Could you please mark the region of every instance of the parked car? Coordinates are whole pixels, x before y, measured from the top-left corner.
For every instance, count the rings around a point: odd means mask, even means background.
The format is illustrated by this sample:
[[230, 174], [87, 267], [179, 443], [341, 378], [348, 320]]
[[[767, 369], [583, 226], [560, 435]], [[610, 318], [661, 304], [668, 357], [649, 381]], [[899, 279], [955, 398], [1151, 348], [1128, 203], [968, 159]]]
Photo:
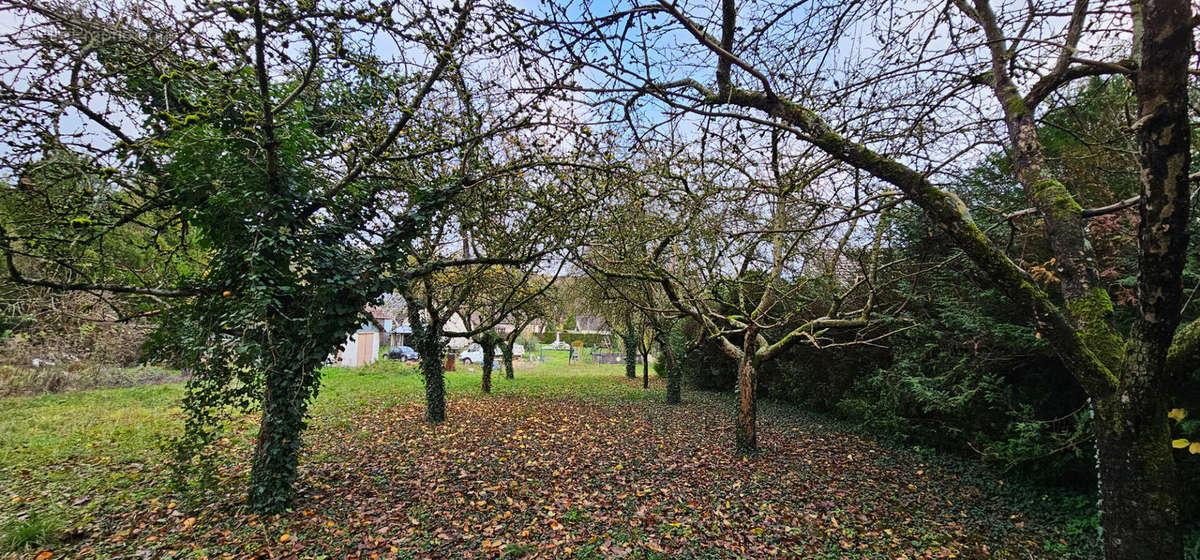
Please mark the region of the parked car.
[[[481, 345], [477, 344], [473, 344], [460, 354], [459, 360], [466, 364], [481, 363], [483, 360], [483, 350]], [[519, 344], [513, 344], [513, 358], [519, 358], [523, 357], [525, 350], [523, 346]], [[498, 345], [495, 350], [495, 359], [498, 360], [502, 358], [502, 349]]]
[[481, 363], [483, 360], [483, 350], [480, 344], [475, 343], [470, 345], [468, 348], [459, 355], [459, 360], [466, 364]]
[[419, 355], [413, 348], [406, 346], [395, 346], [388, 349], [385, 354], [386, 359], [393, 360], [415, 361], [419, 360]]

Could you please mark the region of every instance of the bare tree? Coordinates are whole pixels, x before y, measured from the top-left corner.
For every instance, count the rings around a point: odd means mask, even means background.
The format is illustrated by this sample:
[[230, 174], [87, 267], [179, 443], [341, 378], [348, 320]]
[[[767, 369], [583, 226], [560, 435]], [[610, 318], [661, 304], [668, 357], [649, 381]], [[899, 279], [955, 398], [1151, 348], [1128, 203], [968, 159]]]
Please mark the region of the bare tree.
[[[798, 343], [821, 347], [838, 344], [825, 335], [832, 330], [852, 330], [860, 333], [857, 342], [867, 342], [887, 334], [873, 331], [874, 293], [883, 286], [878, 273], [889, 265], [876, 260], [883, 230], [871, 227], [875, 212], [894, 204], [895, 193], [885, 192], [867, 196], [854, 180], [839, 184], [842, 177], [831, 162], [812, 162], [809, 157], [786, 158], [779, 149], [780, 135], [768, 130], [746, 130], [747, 135], [727, 137], [705, 129], [695, 155], [682, 150], [657, 152], [671, 155], [652, 161], [636, 180], [630, 179], [624, 206], [612, 212], [619, 224], [578, 259], [599, 277], [655, 283], [673, 312], [687, 316], [738, 365], [737, 449], [744, 454], [757, 451], [757, 394], [759, 366]], [[750, 152], [757, 148], [745, 138], [758, 137], [759, 158], [730, 159], [709, 154], [729, 154], [735, 142]]]
[[[1181, 550], [1164, 394], [1200, 348], [1197, 325], [1179, 327], [1180, 279], [1187, 229], [1190, 144], [1186, 86], [1193, 45], [1194, 8], [1187, 1], [1131, 2], [1127, 8], [1084, 0], [995, 5], [983, 0], [931, 4], [818, 2], [798, 4], [721, 2], [718, 8], [660, 1], [624, 3], [594, 14], [589, 4], [562, 6], [553, 24], [562, 38], [549, 53], [588, 66], [597, 78], [581, 89], [614, 99], [617, 117], [644, 131], [657, 116], [702, 115], [767, 124], [853, 168], [894, 186], [916, 205], [984, 272], [988, 283], [1031, 312], [1040, 330], [1094, 402], [1106, 555], [1110, 558], [1180, 558]], [[1138, 198], [1087, 210], [1046, 166], [1036, 127], [1041, 108], [1077, 78], [1113, 74], [1133, 76], [1139, 109], [1128, 125], [1140, 144], [1141, 192]], [[1040, 213], [1054, 254], [1062, 300], [1043, 289], [980, 230], [959, 198], [939, 186], [984, 143], [1003, 146], [1012, 156], [1015, 174], [1035, 212]], [[1098, 281], [1085, 236], [1087, 217], [1135, 204], [1140, 212], [1137, 319], [1128, 335], [1114, 329], [1110, 296]], [[657, 111], [638, 110], [653, 102]]]

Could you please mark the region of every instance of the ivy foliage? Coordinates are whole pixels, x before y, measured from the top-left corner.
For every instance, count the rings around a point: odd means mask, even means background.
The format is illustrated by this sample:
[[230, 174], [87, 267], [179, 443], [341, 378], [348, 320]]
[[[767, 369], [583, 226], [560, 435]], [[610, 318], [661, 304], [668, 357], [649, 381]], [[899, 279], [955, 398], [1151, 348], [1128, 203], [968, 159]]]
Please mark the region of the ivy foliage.
[[[172, 446], [181, 465], [191, 463], [218, 432], [222, 419], [229, 411], [261, 408], [263, 416], [252, 469], [248, 502], [257, 511], [280, 511], [290, 505], [307, 408], [319, 389], [319, 369], [361, 322], [362, 309], [380, 295], [403, 287], [405, 275], [388, 270], [390, 262], [403, 261], [405, 242], [424, 231], [456, 189], [445, 185], [414, 193], [412, 210], [398, 217], [384, 243], [364, 246], [355, 235], [378, 217], [363, 209], [363, 197], [351, 195], [339, 200], [319, 200], [323, 178], [308, 164], [328, 140], [315, 134], [305, 113], [296, 111], [280, 124], [280, 177], [268, 177], [257, 137], [246, 137], [212, 122], [183, 127], [167, 144], [173, 146], [168, 169], [178, 196], [185, 201], [206, 196], [207, 203], [195, 208], [191, 220], [212, 252], [206, 276], [198, 279], [204, 294], [171, 311], [158, 341], [192, 372], [184, 404], [187, 417], [185, 433]], [[295, 209], [321, 205], [322, 213], [298, 214]]]
[[624, 357], [626, 377], [632, 379], [637, 377], [636, 371], [638, 358], [638, 334], [631, 320], [626, 320], [625, 328], [621, 335], [622, 344], [625, 352], [625, 359]]
[[[449, 203], [469, 182], [447, 164], [446, 147], [463, 134], [461, 122], [419, 102], [434, 89], [427, 66], [379, 58], [365, 32], [395, 24], [369, 4], [318, 13], [308, 4], [305, 19], [282, 3], [244, 9], [213, 3], [177, 19], [135, 16], [107, 18], [66, 8], [16, 40], [27, 40], [53, 77], [57, 60], [75, 61], [80, 85], [45, 80], [43, 96], [86, 97], [92, 93], [69, 89], [93, 87], [111, 109], [86, 115], [106, 142], [80, 144], [43, 113], [5, 106], [0, 120], [15, 140], [3, 163], [37, 189], [3, 200], [5, 209], [24, 204], [31, 215], [41, 215], [57, 233], [41, 243], [32, 229], [4, 233], [6, 254], [26, 253], [61, 275], [44, 275], [69, 287], [79, 278], [143, 297], [138, 304], [158, 310], [161, 323], [150, 344], [151, 358], [172, 361], [187, 371], [184, 433], [170, 443], [180, 484], [205, 471], [211, 443], [231, 416], [251, 409], [262, 414], [249, 482], [248, 505], [255, 512], [278, 512], [290, 507], [308, 406], [320, 389], [320, 368], [361, 322], [364, 307], [428, 271], [410, 265], [411, 241], [431, 228]], [[463, 34], [469, 8], [457, 5], [417, 16], [404, 40], [446, 67]], [[88, 264], [73, 270], [71, 258]], [[177, 298], [165, 306], [159, 296]]]
[[488, 329], [474, 340], [481, 345], [482, 351], [481, 371], [482, 371], [481, 389], [484, 394], [489, 394], [491, 391], [491, 382], [497, 346], [503, 342], [503, 338], [497, 333], [495, 329]]

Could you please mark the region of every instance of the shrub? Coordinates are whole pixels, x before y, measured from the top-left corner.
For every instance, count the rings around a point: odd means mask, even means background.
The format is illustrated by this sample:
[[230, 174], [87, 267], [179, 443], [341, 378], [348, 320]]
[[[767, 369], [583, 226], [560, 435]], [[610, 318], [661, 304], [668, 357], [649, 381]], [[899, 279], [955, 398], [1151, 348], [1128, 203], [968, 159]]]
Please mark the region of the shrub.
[[655, 357], [655, 359], [650, 366], [655, 375], [660, 378], [666, 378], [667, 376], [665, 357], [661, 352]]
[[1094, 485], [1094, 452], [1091, 441], [1090, 414], [1084, 394], [1028, 321], [1014, 316], [1000, 295], [986, 290], [957, 295], [949, 288], [915, 309], [921, 324], [888, 340], [893, 352], [891, 363], [876, 366], [855, 381], [837, 402], [838, 410], [882, 434], [966, 453], [974, 453], [1007, 469], [1018, 468], [1031, 475], [1052, 477], [1056, 483], [1087, 487]]
[[682, 359], [683, 375], [684, 380], [692, 387], [697, 389], [721, 391], [731, 390], [736, 384], [737, 363], [720, 350], [715, 343], [706, 342], [688, 350]]

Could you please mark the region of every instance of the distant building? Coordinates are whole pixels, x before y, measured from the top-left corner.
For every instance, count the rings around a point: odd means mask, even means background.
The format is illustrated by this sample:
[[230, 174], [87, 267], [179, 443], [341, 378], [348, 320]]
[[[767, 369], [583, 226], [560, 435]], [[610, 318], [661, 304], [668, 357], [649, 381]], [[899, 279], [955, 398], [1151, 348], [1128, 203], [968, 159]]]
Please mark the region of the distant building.
[[383, 334], [373, 320], [361, 325], [355, 332], [349, 334], [342, 350], [336, 360], [337, 364], [346, 367], [356, 367], [372, 364], [378, 359], [381, 341]]
[[[383, 310], [376, 308], [369, 308], [365, 311], [369, 314], [370, 319], [353, 332], [348, 334], [342, 351], [335, 356], [331, 356], [330, 362], [347, 367], [356, 367], [374, 363], [378, 358], [381, 351], [394, 346], [411, 346], [410, 339], [412, 332], [407, 316], [394, 316]], [[451, 337], [445, 340], [447, 348], [453, 352], [460, 352], [474, 342], [467, 337]], [[449, 332], [462, 332], [466, 330], [462, 317], [456, 313], [451, 315], [443, 329]], [[513, 326], [511, 320], [496, 326], [500, 333], [511, 332]]]
[[353, 332], [348, 334], [343, 350], [333, 360], [336, 364], [347, 367], [357, 367], [374, 363], [380, 355], [380, 350], [395, 346], [404, 346], [412, 332], [411, 327], [379, 309], [367, 308], [370, 319]]
[[611, 328], [603, 317], [583, 315], [577, 315], [575, 319], [576, 324], [576, 328], [570, 331], [583, 334], [611, 334]]

